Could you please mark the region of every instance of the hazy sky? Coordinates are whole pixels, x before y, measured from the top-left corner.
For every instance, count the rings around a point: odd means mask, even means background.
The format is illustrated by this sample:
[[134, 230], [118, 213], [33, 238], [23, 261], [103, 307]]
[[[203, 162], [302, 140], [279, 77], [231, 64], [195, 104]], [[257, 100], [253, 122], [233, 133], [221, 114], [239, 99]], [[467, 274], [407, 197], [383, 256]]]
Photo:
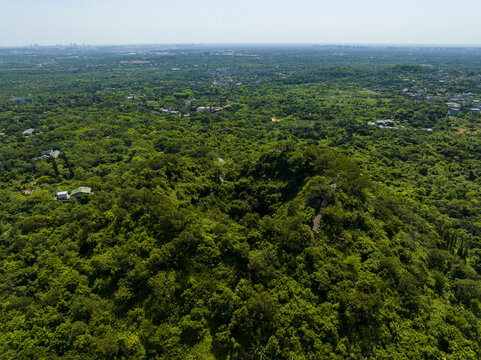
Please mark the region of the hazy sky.
[[0, 46], [39, 44], [43, 45], [77, 43], [96, 44], [237, 43], [345, 43], [446, 44], [481, 45], [481, 27], [479, 18], [481, 13], [481, 0], [324, 0], [206, 0], [202, 1], [184, 0], [0, 0]]

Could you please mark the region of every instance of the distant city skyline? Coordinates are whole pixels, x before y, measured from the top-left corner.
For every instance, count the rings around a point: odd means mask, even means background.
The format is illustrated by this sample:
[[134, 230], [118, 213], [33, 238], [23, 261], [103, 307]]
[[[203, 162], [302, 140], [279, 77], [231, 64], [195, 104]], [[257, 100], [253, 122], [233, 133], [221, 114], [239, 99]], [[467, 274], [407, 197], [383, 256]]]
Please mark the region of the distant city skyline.
[[75, 43], [88, 45], [157, 44], [197, 44], [236, 43], [287, 44], [292, 43], [315, 44], [343, 44], [442, 45], [481, 46], [481, 28], [478, 24], [481, 2], [470, 0], [459, 3], [443, 0], [417, 0], [392, 1], [370, 0], [360, 1], [350, 0], [326, 1], [304, 0], [293, 1], [256, 0], [232, 1], [206, 0], [201, 3], [190, 0], [167, 1], [139, 0], [135, 2], [123, 0], [85, 0], [76, 2], [65, 0], [48, 0], [44, 1], [24, 0], [13, 1], [1, 0], [3, 16], [0, 25], [0, 46], [50, 45]]

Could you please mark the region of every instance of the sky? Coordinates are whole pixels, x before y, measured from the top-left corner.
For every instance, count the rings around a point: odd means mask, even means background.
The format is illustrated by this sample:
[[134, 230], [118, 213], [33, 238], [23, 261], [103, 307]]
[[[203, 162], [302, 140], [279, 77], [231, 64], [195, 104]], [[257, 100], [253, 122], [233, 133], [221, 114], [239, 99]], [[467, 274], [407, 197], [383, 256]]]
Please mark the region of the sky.
[[481, 12], [481, 0], [447, 1], [443, 0], [261, 0], [106, 0], [0, 0], [0, 46], [47, 45], [76, 43], [93, 45], [110, 44], [272, 43], [364, 44], [481, 45], [481, 26], [478, 19]]

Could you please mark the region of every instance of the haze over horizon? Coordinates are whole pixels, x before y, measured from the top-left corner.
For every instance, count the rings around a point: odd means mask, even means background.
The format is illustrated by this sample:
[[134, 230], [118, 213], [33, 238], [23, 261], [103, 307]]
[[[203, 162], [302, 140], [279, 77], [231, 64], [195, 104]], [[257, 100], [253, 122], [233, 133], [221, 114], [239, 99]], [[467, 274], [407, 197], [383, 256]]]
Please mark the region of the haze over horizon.
[[123, 0], [87, 0], [77, 3], [54, 0], [43, 2], [28, 0], [13, 2], [1, 1], [6, 15], [0, 24], [0, 46], [20, 46], [34, 44], [47, 45], [77, 43], [94, 45], [109, 44], [113, 45], [128, 44], [175, 44], [258, 43], [285, 44], [289, 43], [342, 44], [445, 45], [481, 45], [481, 29], [478, 25], [477, 15], [481, 9], [481, 3], [473, 0], [464, 1], [462, 7], [452, 1], [440, 0], [408, 0], [387, 3], [379, 0], [367, 0], [361, 3], [353, 0], [342, 0], [334, 3], [309, 0], [289, 1], [283, 0], [277, 1], [269, 0], [259, 1], [247, 0], [242, 2], [207, 0], [200, 5], [192, 0], [180, 0], [175, 2], [144, 0], [134, 3]]

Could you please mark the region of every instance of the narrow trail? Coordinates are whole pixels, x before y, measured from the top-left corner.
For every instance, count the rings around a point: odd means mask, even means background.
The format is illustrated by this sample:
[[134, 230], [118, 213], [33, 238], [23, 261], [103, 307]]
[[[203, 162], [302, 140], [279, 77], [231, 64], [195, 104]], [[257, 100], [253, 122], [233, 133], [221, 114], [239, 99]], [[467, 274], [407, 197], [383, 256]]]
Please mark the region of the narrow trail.
[[[315, 234], [320, 232], [320, 223], [322, 219], [322, 215], [321, 212], [328, 204], [330, 195], [330, 191], [325, 196], [317, 213], [315, 217], [313, 223], [312, 230]], [[337, 185], [337, 181], [331, 184], [331, 189], [335, 190], [335, 189]]]

